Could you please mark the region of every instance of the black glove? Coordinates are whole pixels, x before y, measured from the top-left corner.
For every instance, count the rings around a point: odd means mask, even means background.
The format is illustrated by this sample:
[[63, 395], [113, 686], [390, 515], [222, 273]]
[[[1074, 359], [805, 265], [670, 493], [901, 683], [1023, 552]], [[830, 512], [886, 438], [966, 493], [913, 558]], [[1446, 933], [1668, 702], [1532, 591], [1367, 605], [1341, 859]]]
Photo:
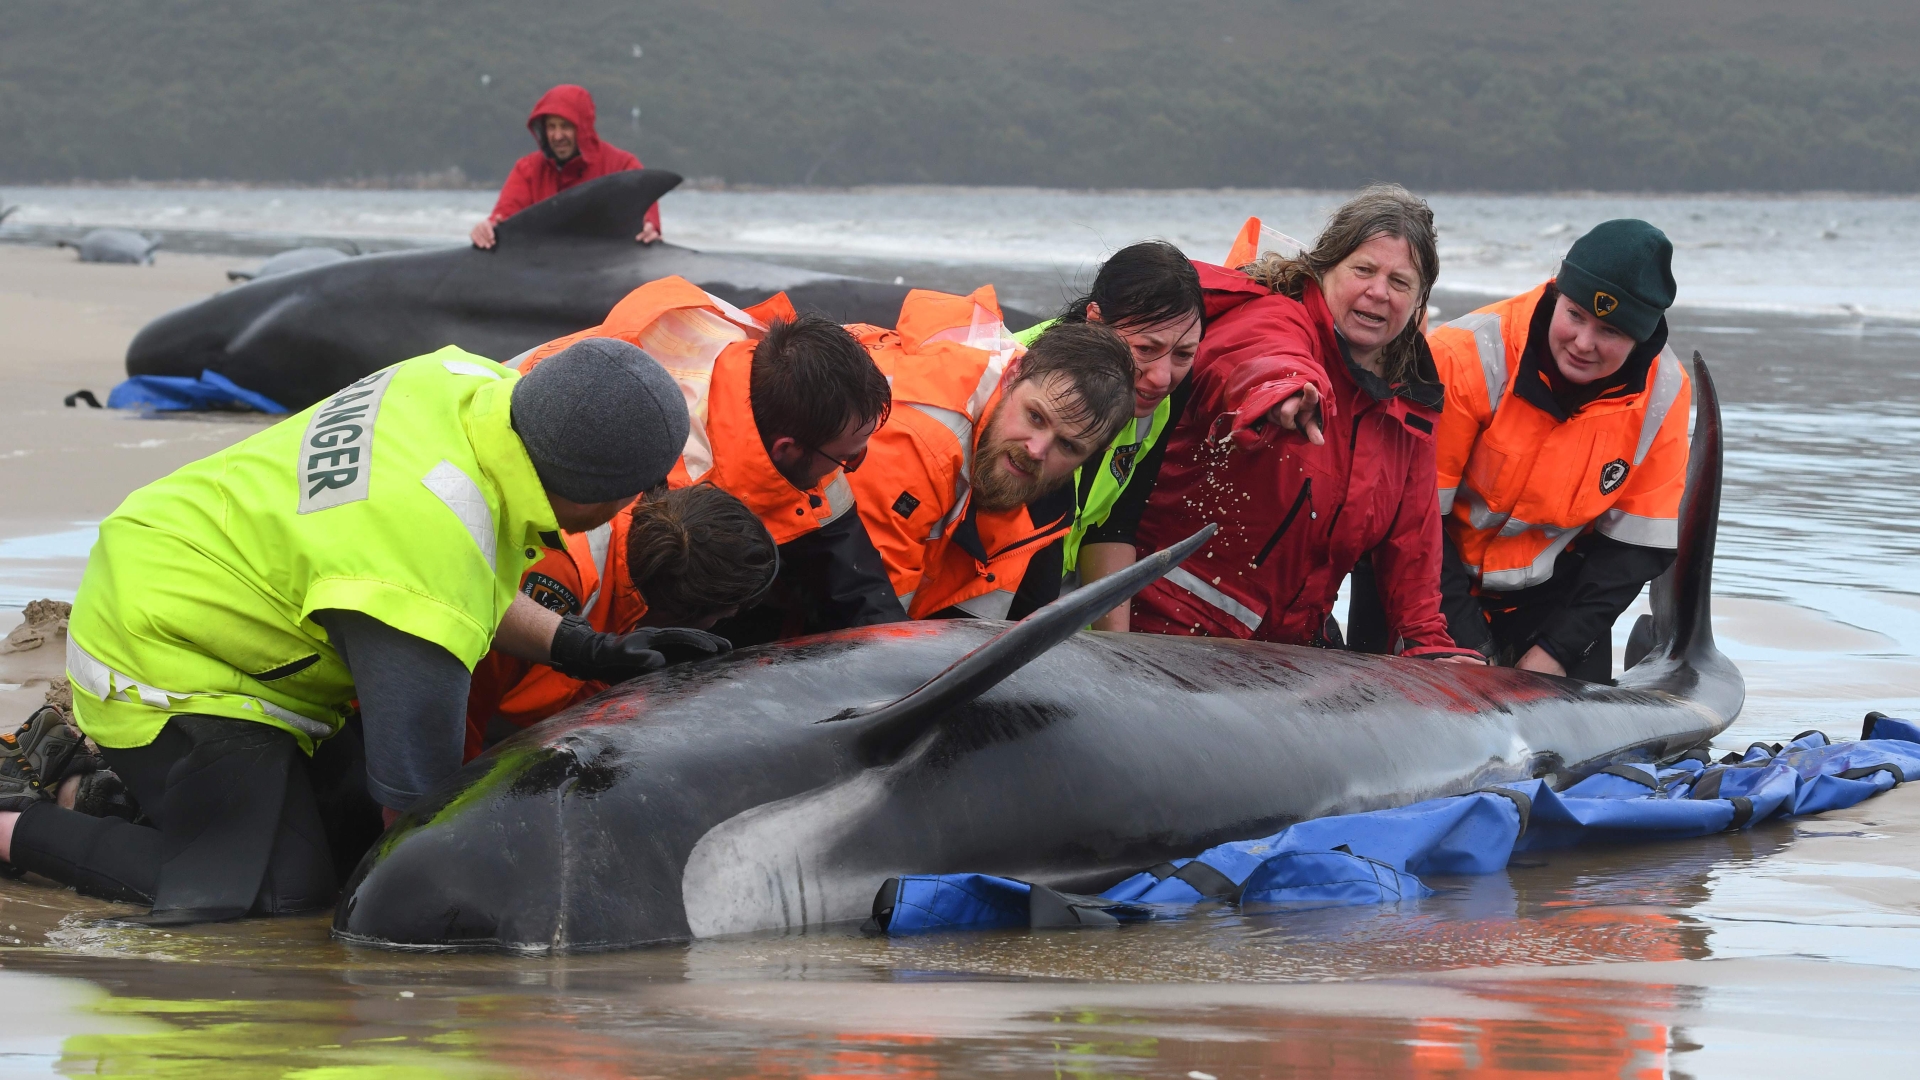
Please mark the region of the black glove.
[[621, 635], [597, 632], [579, 616], [565, 616], [557, 628], [550, 649], [550, 665], [568, 677], [616, 684], [674, 663], [704, 659], [730, 651], [732, 644], [722, 637], [702, 631], [683, 628], [648, 628]]

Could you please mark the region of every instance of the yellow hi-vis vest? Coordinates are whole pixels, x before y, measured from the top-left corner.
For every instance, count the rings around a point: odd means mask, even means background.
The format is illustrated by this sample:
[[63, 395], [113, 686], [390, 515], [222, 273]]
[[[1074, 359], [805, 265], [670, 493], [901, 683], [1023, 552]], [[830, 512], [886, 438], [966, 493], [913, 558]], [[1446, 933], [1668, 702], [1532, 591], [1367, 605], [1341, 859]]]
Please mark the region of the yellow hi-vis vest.
[[[1083, 502], [1076, 506], [1075, 521], [1063, 544], [1064, 572], [1070, 574], [1077, 570], [1077, 555], [1089, 529], [1106, 523], [1121, 495], [1132, 481], [1134, 464], [1162, 438], [1170, 418], [1172, 398], [1170, 394], [1161, 400], [1149, 417], [1135, 419], [1121, 428], [1097, 462], [1087, 462], [1075, 471], [1072, 483], [1076, 496], [1082, 489], [1084, 468], [1097, 468], [1095, 479]], [[1023, 346], [1029, 346], [1059, 319], [1051, 319], [1014, 334], [1014, 339]]]
[[101, 526], [73, 608], [67, 662], [76, 719], [84, 732], [106, 747], [127, 748], [151, 743], [172, 714], [193, 713], [259, 721], [291, 731], [305, 751], [340, 728], [355, 692], [347, 669], [312, 614], [325, 608], [358, 611], [446, 649], [471, 669], [485, 654], [526, 570], [547, 543], [560, 543], [553, 511], [510, 418], [511, 391], [519, 376], [491, 361], [450, 347], [370, 374], [304, 412], [134, 492]]

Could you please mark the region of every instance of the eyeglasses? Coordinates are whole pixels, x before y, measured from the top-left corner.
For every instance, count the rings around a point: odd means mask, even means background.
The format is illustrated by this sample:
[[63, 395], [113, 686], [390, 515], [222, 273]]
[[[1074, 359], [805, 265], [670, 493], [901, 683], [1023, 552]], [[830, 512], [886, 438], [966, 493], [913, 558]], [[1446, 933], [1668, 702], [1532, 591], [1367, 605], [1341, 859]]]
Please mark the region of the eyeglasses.
[[865, 445], [856, 453], [846, 458], [836, 458], [810, 445], [802, 443], [800, 445], [810, 453], [818, 456], [823, 459], [833, 463], [846, 473], [855, 472], [864, 462], [868, 455], [869, 446]]
[[[867, 457], [870, 443], [864, 444], [858, 452], [843, 459], [834, 457], [815, 447], [796, 440], [796, 444], [801, 446], [810, 453], [835, 464], [846, 473], [853, 473], [863, 464]], [[892, 411], [892, 404], [890, 400], [875, 419], [873, 433], [877, 433], [886, 423]]]

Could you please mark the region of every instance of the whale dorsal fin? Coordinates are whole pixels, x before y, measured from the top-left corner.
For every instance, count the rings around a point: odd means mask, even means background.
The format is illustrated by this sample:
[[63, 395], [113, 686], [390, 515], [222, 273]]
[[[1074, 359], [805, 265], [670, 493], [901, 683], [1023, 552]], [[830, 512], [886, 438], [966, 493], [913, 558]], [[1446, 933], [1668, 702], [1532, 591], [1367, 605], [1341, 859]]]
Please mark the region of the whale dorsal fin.
[[[642, 229], [646, 212], [659, 198], [682, 183], [681, 175], [662, 169], [641, 169], [614, 173], [583, 183], [533, 205], [500, 222], [496, 232], [503, 241], [520, 242], [549, 237], [632, 240]], [[500, 250], [513, 250], [510, 243]]]
[[924, 684], [900, 698], [883, 704], [844, 711], [821, 723], [848, 722], [857, 725], [857, 744], [864, 760], [870, 765], [892, 760], [949, 711], [977, 697], [1162, 576], [1199, 550], [1218, 528], [1210, 523], [1191, 537], [1047, 605], [974, 650]]

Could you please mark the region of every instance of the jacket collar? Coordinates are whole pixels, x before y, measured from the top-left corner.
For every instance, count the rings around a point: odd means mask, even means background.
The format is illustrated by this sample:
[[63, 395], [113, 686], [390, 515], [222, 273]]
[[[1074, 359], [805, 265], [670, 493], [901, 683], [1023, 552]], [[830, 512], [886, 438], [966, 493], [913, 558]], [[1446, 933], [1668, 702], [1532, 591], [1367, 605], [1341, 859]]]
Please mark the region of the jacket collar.
[[800, 491], [772, 464], [753, 418], [750, 395], [750, 376], [755, 342], [748, 341], [731, 344], [716, 357], [710, 385], [707, 428], [714, 465], [703, 478], [742, 500], [767, 526], [777, 545], [786, 543], [819, 527], [820, 519], [830, 513], [823, 489], [840, 474], [836, 469], [810, 490]]
[[1569, 412], [1555, 395], [1544, 365], [1551, 363], [1548, 335], [1553, 311], [1560, 295], [1554, 283], [1549, 282], [1542, 291], [1530, 317], [1526, 340], [1514, 385], [1515, 393], [1559, 422], [1565, 422], [1573, 416], [1605, 403], [1630, 401], [1644, 393], [1653, 363], [1668, 342], [1668, 327], [1663, 316], [1652, 337], [1636, 346], [1619, 372], [1605, 380], [1604, 388]]

